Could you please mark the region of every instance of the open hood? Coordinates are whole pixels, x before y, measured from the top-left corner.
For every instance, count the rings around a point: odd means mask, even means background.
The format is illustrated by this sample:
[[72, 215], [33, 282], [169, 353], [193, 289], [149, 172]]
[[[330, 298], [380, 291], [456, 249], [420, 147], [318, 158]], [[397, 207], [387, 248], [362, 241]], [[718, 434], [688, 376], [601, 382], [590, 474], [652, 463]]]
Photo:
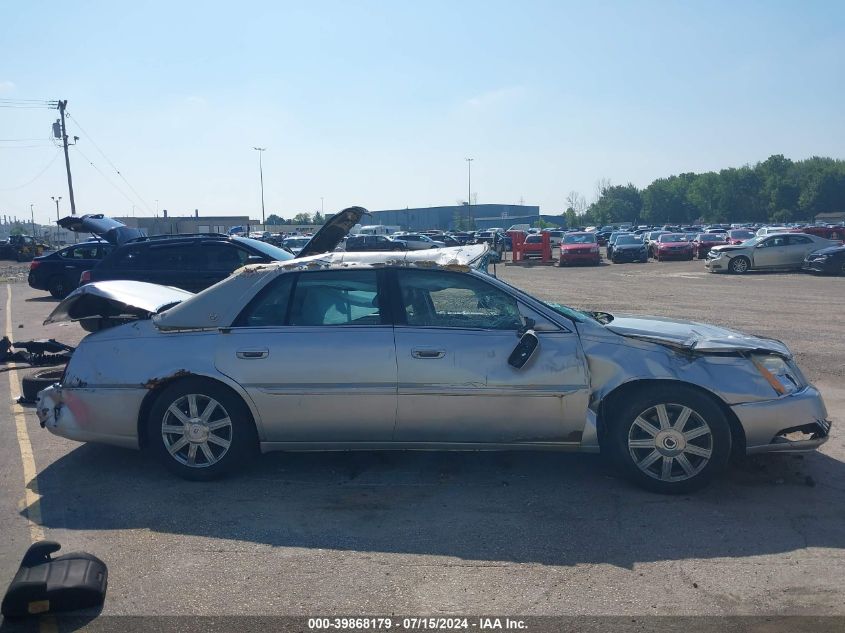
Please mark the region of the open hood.
[[92, 233], [112, 244], [119, 245], [131, 240], [146, 236], [146, 231], [141, 229], [128, 227], [121, 222], [112, 218], [107, 217], [102, 214], [88, 214], [80, 216], [68, 216], [57, 221], [58, 225], [62, 228], [80, 233]]
[[354, 226], [359, 223], [362, 216], [369, 213], [364, 207], [349, 207], [332, 216], [317, 232], [295, 257], [301, 258], [333, 251]]
[[79, 287], [60, 302], [43, 323], [47, 324], [66, 321], [74, 321], [91, 318], [147, 318], [168, 306], [176, 304], [193, 296], [193, 293], [181, 289], [144, 282], [125, 280], [112, 280], [90, 283]]
[[613, 320], [606, 325], [607, 329], [624, 336], [643, 339], [700, 352], [716, 352], [761, 351], [773, 353], [789, 358], [791, 355], [786, 345], [779, 341], [745, 334], [728, 329], [702, 323], [668, 319], [659, 317], [645, 317], [624, 315], [614, 316]]

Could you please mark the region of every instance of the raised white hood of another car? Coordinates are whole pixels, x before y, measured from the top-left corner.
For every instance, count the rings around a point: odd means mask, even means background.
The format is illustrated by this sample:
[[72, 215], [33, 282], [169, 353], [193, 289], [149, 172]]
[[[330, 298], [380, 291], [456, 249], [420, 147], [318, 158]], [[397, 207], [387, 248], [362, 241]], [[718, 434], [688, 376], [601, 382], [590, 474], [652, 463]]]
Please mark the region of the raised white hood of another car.
[[164, 308], [194, 296], [194, 294], [178, 288], [137, 281], [123, 280], [112, 280], [89, 283], [78, 288], [59, 303], [44, 322], [44, 324], [98, 317], [124, 317], [147, 318]]
[[787, 357], [791, 357], [789, 350], [782, 342], [772, 339], [753, 336], [725, 328], [702, 323], [655, 317], [647, 317], [627, 315], [614, 315], [614, 319], [605, 327], [620, 335], [660, 342], [701, 352], [763, 351], [775, 353]]

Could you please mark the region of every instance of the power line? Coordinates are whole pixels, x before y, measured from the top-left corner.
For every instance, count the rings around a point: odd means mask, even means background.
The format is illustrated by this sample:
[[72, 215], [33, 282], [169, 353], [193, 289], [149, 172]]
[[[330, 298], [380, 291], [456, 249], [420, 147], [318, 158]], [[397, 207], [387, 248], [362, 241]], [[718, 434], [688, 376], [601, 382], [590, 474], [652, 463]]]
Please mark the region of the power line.
[[47, 165], [33, 178], [29, 181], [21, 185], [14, 187], [8, 188], [4, 188], [0, 189], [0, 191], [11, 191], [23, 188], [33, 183], [45, 173], [52, 165], [54, 163], [60, 152], [57, 150]]
[[80, 124], [77, 119], [68, 112], [66, 114], [68, 118], [72, 118], [75, 124], [96, 149], [108, 163], [117, 174], [121, 178], [136, 197], [143, 205], [152, 216], [153, 213], [152, 209], [146, 201], [137, 191], [108, 157], [94, 140]]
[[107, 177], [105, 173], [78, 148], [75, 144], [73, 147], [75, 151], [79, 153], [82, 157], [85, 160], [116, 190], [132, 204], [136, 203], [129, 196], [112, 181]]

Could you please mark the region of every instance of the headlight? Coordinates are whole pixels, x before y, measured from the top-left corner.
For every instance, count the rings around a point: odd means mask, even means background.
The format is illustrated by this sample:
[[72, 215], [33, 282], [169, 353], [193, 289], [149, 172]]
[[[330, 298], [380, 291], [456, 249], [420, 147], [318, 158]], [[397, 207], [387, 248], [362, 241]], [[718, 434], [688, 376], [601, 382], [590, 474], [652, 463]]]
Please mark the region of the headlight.
[[791, 394], [804, 386], [803, 378], [800, 373], [790, 362], [777, 355], [767, 354], [751, 354], [751, 360], [757, 369], [778, 394], [782, 395]]

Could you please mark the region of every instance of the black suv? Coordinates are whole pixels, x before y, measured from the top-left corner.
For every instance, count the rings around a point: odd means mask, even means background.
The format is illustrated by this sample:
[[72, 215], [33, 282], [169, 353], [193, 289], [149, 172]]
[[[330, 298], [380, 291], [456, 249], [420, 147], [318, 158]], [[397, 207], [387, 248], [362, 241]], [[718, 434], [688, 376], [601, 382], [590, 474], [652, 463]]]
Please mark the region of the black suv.
[[242, 266], [251, 263], [263, 263], [293, 259], [293, 253], [254, 239], [214, 234], [159, 236], [131, 241], [120, 246], [82, 277], [81, 283], [117, 279], [136, 280], [181, 288], [193, 292], [198, 292], [220, 281]]
[[198, 292], [220, 281], [245, 264], [292, 260], [296, 257], [306, 257], [331, 252], [368, 211], [361, 207], [349, 207], [331, 216], [296, 256], [289, 251], [258, 240], [215, 233], [209, 234], [167, 235], [148, 237], [142, 229], [127, 226], [119, 221], [101, 214], [71, 215], [57, 221], [60, 227], [79, 233], [92, 233], [114, 245], [115, 249], [96, 266], [84, 272], [79, 281], [80, 285], [95, 281], [114, 280], [133, 280], [177, 287], [193, 292]]
[[34, 258], [30, 265], [28, 280], [29, 285], [36, 289], [49, 291], [51, 295], [57, 298], [63, 298], [78, 286], [82, 272], [92, 269], [107, 255], [115, 248], [107, 242], [91, 241], [69, 246], [50, 254]]
[[384, 251], [407, 250], [407, 245], [403, 242], [399, 240], [394, 240], [382, 235], [353, 235], [346, 238], [345, 250], [349, 252], [376, 251]]

